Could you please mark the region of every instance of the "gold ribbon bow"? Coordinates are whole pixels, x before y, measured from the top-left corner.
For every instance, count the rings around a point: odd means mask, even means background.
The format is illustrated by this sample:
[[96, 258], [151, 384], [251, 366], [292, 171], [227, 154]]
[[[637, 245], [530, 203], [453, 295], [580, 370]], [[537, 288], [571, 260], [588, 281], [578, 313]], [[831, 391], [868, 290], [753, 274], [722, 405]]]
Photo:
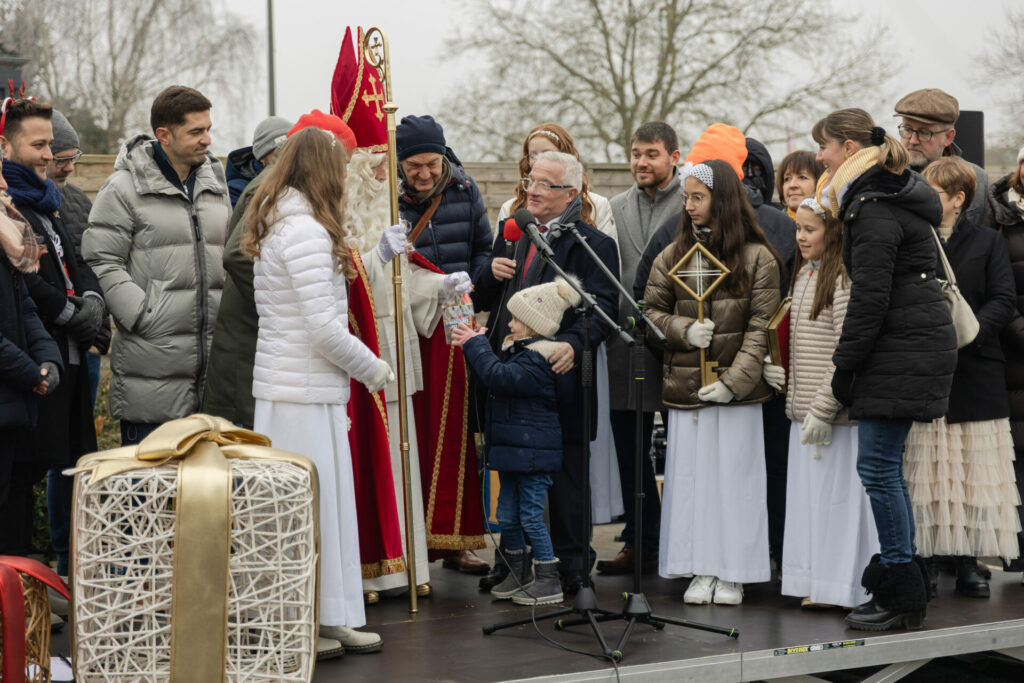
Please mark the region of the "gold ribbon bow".
[[[231, 482], [230, 459], [265, 460], [288, 463], [309, 471], [315, 501], [319, 498], [317, 475], [312, 461], [298, 454], [271, 448], [269, 438], [215, 416], [197, 414], [163, 424], [137, 445], [84, 455], [73, 471], [76, 475], [89, 472], [91, 485], [113, 475], [160, 466], [177, 460], [179, 464], [172, 597], [171, 682], [224, 680], [226, 659], [231, 513]], [[317, 590], [319, 595], [319, 524], [316, 520]]]

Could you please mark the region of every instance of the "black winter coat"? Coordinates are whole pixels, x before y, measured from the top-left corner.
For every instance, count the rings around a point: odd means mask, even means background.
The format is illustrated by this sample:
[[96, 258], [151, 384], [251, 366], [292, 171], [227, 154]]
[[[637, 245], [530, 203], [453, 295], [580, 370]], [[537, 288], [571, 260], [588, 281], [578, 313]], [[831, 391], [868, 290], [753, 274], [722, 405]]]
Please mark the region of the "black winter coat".
[[[474, 279], [473, 299], [477, 310], [490, 311], [491, 317], [488, 323], [491, 346], [497, 351], [508, 329], [509, 315], [506, 306], [508, 297], [523, 288], [555, 280], [556, 274], [539, 255], [534, 259], [523, 283], [521, 270], [530, 242], [524, 238], [516, 244], [514, 258], [519, 266], [508, 287], [494, 278], [489, 260]], [[554, 260], [563, 270], [578, 277], [585, 291], [592, 295], [601, 309], [614, 320], [618, 305], [618, 290], [607, 279], [572, 235], [566, 231], [549, 239], [554, 255]], [[578, 202], [575, 217], [566, 216], [567, 221], [574, 220], [577, 229], [611, 272], [618, 278], [618, 253], [615, 241], [578, 218]], [[578, 370], [583, 348], [583, 319], [570, 307], [563, 316], [559, 330], [554, 339], [571, 344], [575, 354], [577, 391], [581, 391], [579, 383]], [[582, 409], [579, 403], [566, 401], [558, 405], [564, 440], [583, 441]], [[595, 356], [597, 347], [610, 333], [610, 328], [596, 314], [591, 317], [590, 342]], [[503, 255], [505, 248], [501, 225], [493, 249], [493, 255]], [[591, 392], [592, 415], [597, 415], [596, 381]], [[590, 440], [596, 437], [596, 419], [591, 424]], [[627, 388], [610, 387], [610, 391], [623, 390]]]
[[[78, 342], [80, 365], [69, 365], [69, 336], [64, 326], [55, 322], [64, 310], [67, 297], [62, 265], [57, 249], [43, 227], [41, 216], [30, 207], [15, 204], [37, 234], [44, 238], [48, 253], [41, 256], [39, 272], [25, 274], [24, 278], [46, 332], [53, 338], [59, 349], [64, 370], [59, 385], [51, 394], [41, 401], [38, 425], [29, 436], [36, 463], [53, 465], [72, 465], [83, 454], [95, 451], [97, 447], [86, 359], [87, 344]], [[61, 219], [53, 215], [51, 225], [61, 242], [64, 252], [63, 264], [78, 296], [88, 291], [100, 294], [102, 291], [92, 270], [73, 247], [73, 243]]]
[[562, 467], [562, 435], [558, 414], [559, 399], [571, 398], [573, 390], [571, 377], [555, 375], [545, 355], [539, 349], [545, 344], [552, 346], [552, 342], [534, 338], [517, 340], [501, 361], [481, 335], [467, 341], [463, 348], [464, 355], [474, 374], [487, 391], [485, 438], [485, 454], [488, 468], [501, 472], [537, 474], [560, 472]]
[[989, 198], [995, 220], [1005, 240], [1017, 293], [1015, 315], [1002, 335], [1003, 349], [1006, 360], [1006, 385], [1008, 394], [1012, 436], [1019, 458], [1024, 457], [1024, 213], [1006, 200], [1010, 177], [1009, 175], [991, 184]]
[[976, 225], [965, 217], [961, 218], [944, 248], [954, 272], [959, 289], [975, 313], [980, 325], [978, 336], [972, 343], [959, 350], [947, 417], [949, 423], [988, 420], [1009, 417], [1009, 408], [1005, 385], [1005, 360], [999, 336], [1016, 312], [1016, 290], [1003, 237], [993, 229]]
[[946, 414], [957, 357], [955, 331], [935, 273], [939, 257], [931, 226], [940, 222], [942, 210], [937, 194], [919, 174], [906, 170], [900, 177], [875, 165], [848, 185], [839, 214], [844, 224], [843, 259], [851, 280], [851, 293], [841, 337], [832, 359], [837, 369], [853, 373], [851, 418], [909, 419], [927, 422]]
[[[480, 192], [475, 183], [457, 163], [451, 162], [452, 178], [443, 192], [441, 201], [429, 224], [414, 244], [418, 252], [446, 274], [462, 271], [467, 271], [474, 280], [482, 268], [489, 267], [493, 235]], [[409, 223], [409, 229], [413, 229], [429, 205], [415, 205], [408, 195], [403, 194], [399, 198], [400, 216]]]
[[[81, 257], [81, 243], [83, 234], [88, 227], [88, 218], [93, 204], [88, 197], [82, 190], [67, 181], [60, 189], [61, 199], [59, 214], [67, 233], [73, 241], [76, 257], [79, 261], [85, 262]], [[102, 355], [108, 352], [112, 336], [109, 315], [105, 313], [103, 324], [99, 333], [93, 343]]]

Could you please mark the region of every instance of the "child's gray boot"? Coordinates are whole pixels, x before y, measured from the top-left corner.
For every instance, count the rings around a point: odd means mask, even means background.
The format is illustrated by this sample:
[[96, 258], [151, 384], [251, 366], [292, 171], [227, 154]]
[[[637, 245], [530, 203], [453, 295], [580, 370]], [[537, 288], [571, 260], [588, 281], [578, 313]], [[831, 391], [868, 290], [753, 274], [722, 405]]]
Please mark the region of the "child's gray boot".
[[[503, 555], [509, 566], [509, 573], [502, 582], [491, 589], [490, 594], [495, 598], [501, 600], [508, 599], [521, 589], [532, 586], [534, 582], [533, 569], [528, 559], [526, 550], [506, 550]], [[501, 561], [500, 556], [496, 563]]]
[[516, 592], [512, 597], [513, 603], [521, 605], [537, 605], [558, 603], [564, 601], [558, 571], [559, 560], [555, 559], [547, 562], [535, 562], [535, 570], [536, 578], [531, 587]]

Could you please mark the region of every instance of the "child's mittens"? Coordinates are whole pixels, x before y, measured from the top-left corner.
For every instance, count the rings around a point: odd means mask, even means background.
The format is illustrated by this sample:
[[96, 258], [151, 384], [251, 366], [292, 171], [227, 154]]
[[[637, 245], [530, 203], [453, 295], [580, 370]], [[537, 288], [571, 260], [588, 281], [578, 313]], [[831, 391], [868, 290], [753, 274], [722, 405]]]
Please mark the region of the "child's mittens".
[[783, 391], [785, 383], [785, 371], [783, 367], [772, 363], [771, 354], [765, 356], [763, 362], [762, 375], [765, 381], [769, 386], [778, 391]]
[[697, 396], [702, 401], [716, 403], [727, 403], [733, 400], [735, 396], [731, 390], [720, 381], [717, 381], [698, 390]]
[[801, 444], [826, 445], [831, 445], [832, 425], [818, 418], [809, 412], [803, 420], [801, 431]]
[[714, 321], [709, 319], [702, 322], [698, 321], [694, 321], [687, 329], [685, 335], [686, 341], [692, 346], [699, 348], [707, 348], [710, 344], [713, 335]]
[[384, 389], [388, 383], [394, 380], [395, 376], [389, 365], [384, 361], [379, 359], [378, 366], [370, 380], [363, 382], [368, 392], [372, 394], [376, 393]]

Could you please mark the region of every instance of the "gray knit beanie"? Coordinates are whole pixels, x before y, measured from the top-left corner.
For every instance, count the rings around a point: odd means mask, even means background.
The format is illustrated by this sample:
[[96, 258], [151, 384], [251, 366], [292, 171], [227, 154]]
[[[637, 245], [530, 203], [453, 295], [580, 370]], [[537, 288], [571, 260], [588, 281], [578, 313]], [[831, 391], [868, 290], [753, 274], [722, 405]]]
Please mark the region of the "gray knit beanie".
[[80, 149], [80, 144], [78, 136], [76, 132], [67, 119], [60, 111], [54, 109], [52, 112], [51, 121], [53, 132], [53, 141], [51, 144], [51, 152], [55, 155], [67, 150], [74, 149]]
[[280, 116], [271, 116], [260, 122], [255, 128], [252, 141], [254, 158], [260, 160], [271, 152], [276, 150], [286, 141], [288, 132], [294, 124]]

